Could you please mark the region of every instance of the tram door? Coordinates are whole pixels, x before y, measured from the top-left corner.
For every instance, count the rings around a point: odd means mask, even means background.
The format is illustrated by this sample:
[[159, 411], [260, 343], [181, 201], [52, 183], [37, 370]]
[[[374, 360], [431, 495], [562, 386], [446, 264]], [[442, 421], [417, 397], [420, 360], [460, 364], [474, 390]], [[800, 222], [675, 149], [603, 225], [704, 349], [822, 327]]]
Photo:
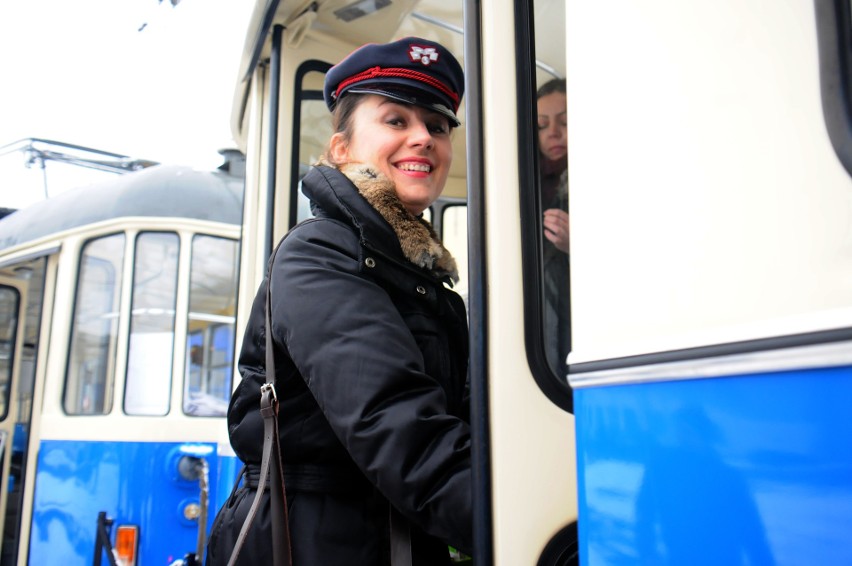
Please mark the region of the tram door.
[[15, 450], [16, 445], [26, 446], [26, 439], [16, 439], [18, 387], [25, 315], [26, 295], [26, 282], [0, 276], [0, 464], [2, 471], [0, 482], [0, 532], [2, 532], [2, 551], [0, 555], [0, 565], [14, 564], [17, 548], [19, 520], [19, 495], [22, 485], [22, 462], [23, 450]]

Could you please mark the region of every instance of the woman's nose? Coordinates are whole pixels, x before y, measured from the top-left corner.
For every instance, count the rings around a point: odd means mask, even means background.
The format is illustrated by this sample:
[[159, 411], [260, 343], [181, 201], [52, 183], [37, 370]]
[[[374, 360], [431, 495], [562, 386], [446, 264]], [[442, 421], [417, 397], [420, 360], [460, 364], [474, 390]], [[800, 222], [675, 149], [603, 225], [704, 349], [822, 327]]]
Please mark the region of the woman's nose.
[[420, 121], [411, 123], [410, 136], [409, 140], [412, 145], [419, 146], [431, 147], [434, 141], [431, 132], [426, 124]]
[[547, 135], [551, 137], [562, 137], [562, 129], [559, 125], [555, 123], [551, 123], [547, 129]]

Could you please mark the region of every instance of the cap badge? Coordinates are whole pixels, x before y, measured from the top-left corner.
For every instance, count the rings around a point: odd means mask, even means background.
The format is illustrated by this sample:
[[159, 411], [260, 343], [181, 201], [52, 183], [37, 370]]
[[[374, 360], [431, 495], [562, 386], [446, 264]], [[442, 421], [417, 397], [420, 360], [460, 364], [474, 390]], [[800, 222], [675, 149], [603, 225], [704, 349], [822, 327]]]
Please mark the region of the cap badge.
[[434, 62], [438, 61], [439, 55], [435, 47], [425, 47], [411, 44], [409, 54], [409, 55], [413, 63], [418, 61], [425, 66], [427, 66]]

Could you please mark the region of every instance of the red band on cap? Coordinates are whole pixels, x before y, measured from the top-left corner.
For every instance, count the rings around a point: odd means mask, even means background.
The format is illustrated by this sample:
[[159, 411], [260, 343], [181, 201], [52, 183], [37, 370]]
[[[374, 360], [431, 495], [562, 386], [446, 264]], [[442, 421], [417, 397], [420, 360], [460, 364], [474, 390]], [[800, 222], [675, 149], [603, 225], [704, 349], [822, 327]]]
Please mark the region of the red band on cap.
[[334, 93], [334, 97], [337, 98], [338, 94], [347, 87], [351, 85], [365, 80], [383, 77], [412, 79], [424, 83], [437, 89], [447, 95], [453, 102], [453, 110], [457, 111], [459, 103], [459, 99], [458, 94], [442, 82], [430, 75], [404, 68], [383, 68], [376, 66], [341, 81]]

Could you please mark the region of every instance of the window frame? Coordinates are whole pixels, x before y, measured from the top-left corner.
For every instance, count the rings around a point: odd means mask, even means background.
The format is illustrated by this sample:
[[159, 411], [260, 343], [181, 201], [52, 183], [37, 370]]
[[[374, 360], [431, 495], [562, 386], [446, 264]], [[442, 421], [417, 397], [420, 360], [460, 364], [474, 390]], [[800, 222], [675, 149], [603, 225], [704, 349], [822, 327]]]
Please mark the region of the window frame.
[[4, 295], [4, 290], [9, 292], [13, 308], [8, 310], [10, 316], [10, 320], [15, 322], [9, 326], [8, 359], [6, 366], [7, 373], [4, 377], [6, 386], [2, 390], [0, 412], [0, 421], [6, 420], [9, 416], [12, 404], [18, 402], [18, 399], [13, 398], [11, 394], [13, 382], [15, 364], [20, 363], [16, 358], [16, 352], [18, 337], [18, 331], [21, 322], [19, 317], [21, 310], [21, 304], [22, 298], [20, 290], [10, 285], [0, 284], [0, 296]]
[[295, 72], [294, 83], [293, 126], [292, 131], [290, 164], [291, 162], [291, 172], [289, 196], [290, 200], [289, 209], [288, 228], [297, 224], [299, 184], [302, 177], [300, 169], [301, 130], [302, 104], [306, 101], [324, 101], [322, 90], [304, 89], [304, 79], [309, 73], [318, 72], [325, 75], [333, 64], [317, 59], [310, 59], [301, 63]]
[[[67, 355], [63, 380], [62, 403], [62, 410], [65, 415], [72, 416], [101, 416], [110, 414], [114, 406], [114, 397], [117, 363], [118, 343], [121, 331], [121, 307], [124, 290], [124, 280], [127, 257], [127, 250], [128, 234], [124, 231], [117, 231], [86, 239], [81, 243], [77, 257], [77, 266], [75, 272], [75, 284], [73, 304], [69, 322]], [[115, 309], [117, 313], [115, 339], [108, 345], [105, 362], [107, 367], [104, 381], [103, 400], [103, 407], [101, 411], [95, 412], [72, 412], [68, 411], [69, 377], [72, 367], [72, 361], [74, 341], [76, 334], [76, 318], [82, 303], [80, 299], [81, 285], [81, 278], [84, 254], [87, 248], [94, 242], [107, 240], [107, 239], [121, 236], [121, 255], [119, 267], [116, 271], [118, 277], [113, 279], [113, 286], [119, 290]], [[75, 399], [79, 401], [79, 396]]]
[[[177, 231], [163, 230], [147, 230], [143, 229], [135, 233], [133, 238], [132, 259], [132, 268], [130, 276], [130, 281], [127, 287], [130, 294], [129, 301], [130, 306], [125, 323], [127, 327], [127, 334], [123, 392], [122, 405], [122, 410], [125, 415], [135, 417], [160, 417], [168, 415], [171, 411], [172, 391], [174, 380], [174, 366], [176, 345], [177, 327], [176, 329], [178, 298], [180, 291], [181, 253], [182, 240], [181, 236]], [[174, 282], [171, 308], [172, 312], [170, 361], [168, 365], [169, 378], [166, 386], [167, 395], [165, 403], [165, 413], [140, 413], [128, 411], [128, 393], [130, 381], [130, 366], [132, 354], [131, 341], [133, 336], [134, 306], [136, 298], [136, 277], [139, 265], [138, 256], [140, 239], [144, 236], [149, 234], [170, 235], [174, 237], [177, 245], [175, 257]]]
[[537, 384], [550, 401], [566, 411], [573, 413], [573, 395], [566, 376], [558, 376], [548, 364], [545, 349], [543, 310], [543, 283], [542, 208], [539, 190], [531, 191], [526, 187], [539, 187], [540, 183], [537, 128], [534, 1], [515, 3], [515, 28], [517, 99], [517, 117], [519, 188], [523, 290], [525, 347], [529, 366]]
[[[191, 353], [190, 338], [196, 334], [200, 334], [202, 348], [214, 340], [216, 331], [220, 328], [228, 326], [227, 322], [212, 322], [199, 331], [189, 331], [191, 323], [190, 315], [193, 311], [193, 270], [196, 253], [195, 245], [199, 238], [214, 240], [221, 240], [234, 245], [234, 264], [232, 269], [234, 286], [232, 299], [234, 303], [233, 321], [230, 325], [230, 360], [223, 366], [228, 368], [229, 377], [224, 385], [227, 396], [224, 400], [227, 404], [234, 386], [234, 374], [233, 370], [238, 354], [236, 343], [237, 325], [237, 307], [239, 284], [240, 241], [229, 237], [201, 232], [196, 232], [187, 238], [189, 245], [189, 261], [187, 269], [186, 312], [181, 314], [185, 316], [186, 330], [182, 338], [185, 344], [181, 376], [181, 412], [188, 417], [199, 418], [209, 417], [220, 418], [226, 416], [226, 410], [221, 414], [199, 414], [188, 411], [187, 406], [189, 401]], [[201, 363], [201, 382], [204, 382], [204, 371], [210, 372], [212, 367]], [[207, 359], [206, 351], [202, 356]]]

